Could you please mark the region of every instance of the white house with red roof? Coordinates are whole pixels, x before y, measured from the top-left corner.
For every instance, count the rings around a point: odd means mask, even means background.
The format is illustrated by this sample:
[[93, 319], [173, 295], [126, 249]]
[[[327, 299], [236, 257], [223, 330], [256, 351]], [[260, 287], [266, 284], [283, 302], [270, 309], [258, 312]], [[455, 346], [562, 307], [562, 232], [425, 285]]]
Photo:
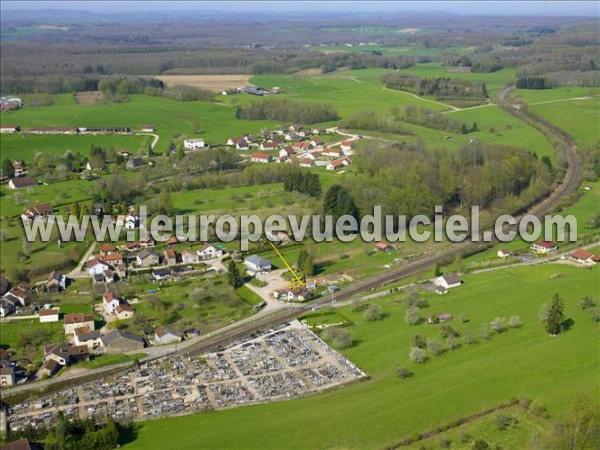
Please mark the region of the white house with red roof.
[[535, 253], [541, 254], [545, 254], [551, 252], [557, 251], [558, 247], [558, 244], [552, 241], [538, 241], [530, 245], [530, 249]]

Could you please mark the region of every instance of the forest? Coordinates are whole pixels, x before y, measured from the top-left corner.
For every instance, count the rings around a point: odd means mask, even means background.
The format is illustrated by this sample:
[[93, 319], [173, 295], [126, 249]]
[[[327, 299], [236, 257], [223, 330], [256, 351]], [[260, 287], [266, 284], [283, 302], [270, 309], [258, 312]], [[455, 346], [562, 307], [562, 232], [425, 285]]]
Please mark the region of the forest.
[[387, 88], [401, 90], [411, 92], [418, 95], [430, 95], [439, 100], [464, 99], [474, 99], [478, 100], [487, 98], [488, 94], [484, 83], [477, 82], [466, 80], [454, 79], [445, 77], [427, 78], [400, 73], [389, 73], [382, 76], [382, 81]]
[[340, 118], [336, 110], [329, 103], [315, 103], [301, 102], [284, 99], [276, 99], [274, 98], [261, 101], [254, 101], [247, 105], [236, 108], [236, 118], [246, 120], [270, 120], [283, 122], [296, 123], [311, 124], [336, 120]]
[[528, 151], [499, 145], [477, 143], [465, 145], [454, 153], [427, 147], [421, 143], [407, 143], [379, 144], [371, 143], [361, 150], [356, 157], [358, 170], [355, 176], [347, 178], [343, 185], [353, 198], [362, 214], [372, 211], [373, 205], [381, 205], [383, 214], [405, 214], [409, 217], [429, 211], [433, 214], [435, 205], [443, 205], [447, 208], [460, 210], [465, 205], [478, 205], [482, 208], [494, 208], [508, 200], [518, 199], [520, 203], [527, 204], [544, 195], [553, 183], [553, 170], [548, 160], [540, 160]]

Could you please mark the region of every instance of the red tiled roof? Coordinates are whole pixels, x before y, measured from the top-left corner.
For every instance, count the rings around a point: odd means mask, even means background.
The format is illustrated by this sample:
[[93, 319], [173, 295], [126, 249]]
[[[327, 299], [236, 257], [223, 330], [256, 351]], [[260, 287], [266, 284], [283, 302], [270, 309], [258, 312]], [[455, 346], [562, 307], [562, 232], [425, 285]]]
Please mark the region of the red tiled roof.
[[595, 254], [587, 250], [583, 249], [579, 249], [575, 251], [571, 254], [572, 258], [584, 261], [587, 260], [592, 259], [596, 255]]

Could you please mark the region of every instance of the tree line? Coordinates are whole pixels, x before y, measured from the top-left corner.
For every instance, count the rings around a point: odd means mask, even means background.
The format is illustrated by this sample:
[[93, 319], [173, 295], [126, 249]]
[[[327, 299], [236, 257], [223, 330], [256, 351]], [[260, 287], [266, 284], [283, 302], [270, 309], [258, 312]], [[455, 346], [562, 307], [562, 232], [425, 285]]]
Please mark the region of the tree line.
[[467, 80], [454, 79], [446, 77], [437, 77], [425, 78], [414, 75], [399, 73], [392, 73], [384, 74], [381, 79], [383, 83], [387, 88], [406, 91], [419, 95], [429, 95], [434, 96], [438, 99], [483, 99], [488, 98], [488, 95], [485, 83]]
[[285, 177], [283, 186], [284, 190], [288, 192], [295, 191], [309, 196], [310, 197], [317, 198], [321, 195], [322, 189], [319, 176], [315, 173], [307, 171], [303, 171], [296, 167], [290, 174]]
[[254, 101], [247, 105], [236, 108], [236, 118], [246, 120], [268, 120], [284, 122], [297, 122], [306, 124], [310, 124], [338, 120], [340, 117], [335, 109], [329, 103], [317, 103], [299, 102], [286, 99], [266, 99], [262, 101]]
[[31, 444], [39, 444], [46, 450], [110, 450], [118, 447], [119, 433], [117, 425], [111, 416], [107, 417], [106, 424], [100, 425], [92, 419], [67, 419], [62, 412], [59, 412], [56, 424], [51, 427], [43, 424], [36, 426], [28, 425], [18, 430], [8, 430], [3, 436], [3, 442], [11, 442], [25, 437]]

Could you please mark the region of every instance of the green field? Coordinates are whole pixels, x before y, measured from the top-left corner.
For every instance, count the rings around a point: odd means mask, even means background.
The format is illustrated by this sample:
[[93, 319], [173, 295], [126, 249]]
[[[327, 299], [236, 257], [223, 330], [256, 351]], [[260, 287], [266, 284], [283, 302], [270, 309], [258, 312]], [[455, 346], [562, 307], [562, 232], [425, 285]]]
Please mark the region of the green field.
[[[520, 316], [524, 326], [476, 343], [448, 351], [422, 365], [408, 362], [409, 340], [416, 333], [439, 339], [439, 326], [425, 325], [409, 326], [404, 323], [404, 308], [399, 302], [401, 293], [382, 302], [387, 317], [381, 321], [368, 322], [348, 307], [340, 311], [357, 324], [348, 328], [357, 344], [343, 353], [371, 376], [369, 380], [315, 396], [296, 400], [141, 423], [136, 430], [137, 438], [124, 447], [150, 449], [163, 447], [169, 429], [179, 429], [178, 448], [380, 448], [452, 420], [498, 405], [513, 397], [526, 396], [547, 407], [553, 419], [561, 419], [575, 392], [585, 390], [593, 399], [598, 397], [597, 373], [600, 368], [598, 345], [581, 345], [586, 342], [598, 342], [599, 328], [578, 305], [582, 296], [591, 295], [599, 300], [597, 267], [592, 270], [558, 265], [546, 265], [541, 267], [510, 269], [489, 273], [465, 276], [465, 285], [444, 296], [428, 295], [430, 306], [423, 314], [450, 312], [456, 315], [464, 313], [470, 321], [460, 324], [456, 319], [450, 324], [462, 335], [468, 332], [478, 335], [480, 327], [497, 317]], [[565, 301], [567, 317], [573, 320], [573, 328], [553, 339], [546, 334], [537, 317], [541, 305], [549, 302], [556, 291]], [[402, 381], [393, 374], [398, 366], [408, 367], [415, 376]]]
[[79, 136], [69, 135], [26, 135], [22, 134], [16, 135], [2, 134], [0, 138], [1, 155], [3, 160], [6, 158], [24, 161], [28, 164], [32, 164], [36, 153], [40, 152], [47, 155], [60, 156], [69, 150], [87, 157], [91, 144], [107, 148], [113, 147], [117, 149], [124, 149], [135, 154], [141, 151], [146, 154], [148, 145], [152, 142], [152, 137], [129, 135], [124, 136], [108, 135], [83, 135]]

